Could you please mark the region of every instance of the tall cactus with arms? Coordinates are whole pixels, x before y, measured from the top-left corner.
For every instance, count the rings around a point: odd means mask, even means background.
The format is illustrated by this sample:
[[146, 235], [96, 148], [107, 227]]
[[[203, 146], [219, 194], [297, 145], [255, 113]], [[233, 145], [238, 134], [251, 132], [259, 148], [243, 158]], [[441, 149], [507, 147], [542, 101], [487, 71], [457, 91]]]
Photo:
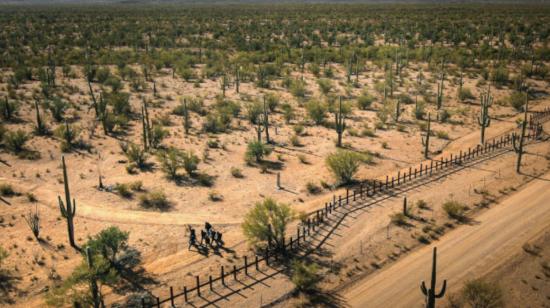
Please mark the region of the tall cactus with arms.
[[524, 119], [522, 124], [521, 135], [518, 137], [515, 133], [512, 135], [513, 147], [514, 150], [517, 154], [516, 173], [520, 173], [521, 166], [522, 156], [524, 152], [523, 149], [524, 145], [525, 133], [527, 127], [528, 101], [528, 94], [526, 94], [525, 103]]
[[445, 295], [446, 287], [446, 280], [444, 280], [440, 292], [436, 294], [435, 287], [436, 289], [436, 277], [437, 275], [436, 270], [437, 249], [438, 248], [434, 247], [433, 252], [432, 269], [430, 289], [427, 289], [424, 281], [421, 282], [421, 290], [426, 298], [426, 308], [435, 308], [435, 302], [436, 298], [441, 298]]
[[342, 135], [344, 131], [346, 126], [345, 121], [345, 116], [343, 112], [342, 103], [342, 99], [340, 95], [339, 100], [339, 105], [338, 109], [335, 113], [335, 129], [337, 133], [338, 138], [337, 141], [337, 147], [341, 147], [342, 145]]
[[58, 198], [59, 206], [62, 217], [66, 219], [67, 223], [69, 240], [71, 246], [77, 249], [74, 239], [74, 218], [76, 210], [76, 203], [74, 199], [71, 201], [67, 171], [64, 156], [62, 157], [63, 175], [64, 182], [65, 200], [65, 204], [62, 200], [60, 195]]
[[493, 103], [493, 99], [491, 95], [490, 94], [490, 89], [489, 89], [486, 94], [482, 94], [481, 97], [481, 113], [479, 117], [478, 115], [478, 124], [480, 125], [481, 131], [481, 144], [483, 145], [485, 141], [485, 129], [490, 126], [491, 120], [489, 114], [489, 108]]
[[426, 136], [425, 137], [421, 136], [421, 140], [424, 147], [424, 156], [427, 160], [429, 153], [429, 142], [431, 131], [431, 116], [432, 115], [428, 114], [428, 123], [427, 127]]

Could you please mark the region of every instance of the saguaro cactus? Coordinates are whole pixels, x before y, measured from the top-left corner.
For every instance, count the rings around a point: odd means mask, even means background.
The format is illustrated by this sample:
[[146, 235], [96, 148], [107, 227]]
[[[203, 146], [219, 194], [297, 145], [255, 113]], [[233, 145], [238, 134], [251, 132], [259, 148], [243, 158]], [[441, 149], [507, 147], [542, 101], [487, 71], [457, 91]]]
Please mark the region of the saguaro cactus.
[[437, 249], [438, 248], [434, 247], [433, 252], [432, 269], [430, 289], [427, 289], [424, 281], [421, 282], [421, 290], [426, 298], [426, 308], [435, 308], [435, 304], [436, 298], [441, 298], [445, 295], [446, 287], [446, 280], [443, 281], [442, 287], [439, 293], [435, 293], [436, 284], [437, 272], [436, 265], [437, 253]]
[[37, 124], [36, 125], [36, 132], [38, 135], [42, 135], [46, 134], [47, 130], [45, 125], [42, 121], [39, 108], [38, 100], [35, 100], [35, 104], [36, 116], [36, 120]]
[[478, 115], [478, 124], [480, 125], [481, 131], [481, 143], [483, 146], [485, 139], [485, 129], [490, 126], [491, 120], [489, 114], [489, 108], [493, 103], [493, 99], [491, 95], [490, 94], [490, 89], [489, 89], [486, 94], [482, 94], [481, 97], [481, 113], [479, 117]]
[[401, 114], [401, 102], [400, 98], [398, 98], [396, 103], [396, 107], [394, 117], [396, 124], [399, 120], [399, 118]]
[[269, 111], [266, 98], [264, 95], [263, 100], [263, 120], [262, 122], [264, 126], [264, 129], [266, 137], [266, 143], [270, 143], [269, 128]]
[[429, 154], [429, 142], [431, 131], [431, 116], [432, 115], [428, 114], [428, 124], [425, 138], [423, 135], [421, 138], [422, 143], [424, 147], [424, 157], [427, 158], [428, 158]]
[[236, 66], [235, 71], [235, 83], [236, 93], [239, 93], [240, 81], [240, 67], [238, 66]]
[[187, 105], [187, 101], [184, 97], [183, 104], [183, 114], [184, 126], [185, 134], [187, 135], [189, 134], [190, 124], [189, 111]]
[[346, 127], [345, 120], [345, 116], [343, 113], [342, 103], [342, 99], [340, 95], [339, 100], [339, 107], [337, 111], [335, 113], [335, 129], [337, 133], [337, 147], [341, 147], [342, 145], [342, 135]]
[[441, 109], [443, 102], [444, 81], [445, 77], [444, 66], [444, 62], [442, 62], [441, 69], [440, 79], [440, 83], [438, 84], [437, 95], [437, 108], [438, 110]]
[[526, 94], [525, 103], [524, 119], [522, 125], [521, 131], [521, 135], [518, 137], [515, 133], [512, 135], [512, 139], [513, 149], [517, 154], [516, 173], [520, 173], [521, 166], [522, 156], [524, 152], [523, 149], [524, 145], [525, 133], [527, 126], [528, 103], [528, 94]]
[[92, 98], [93, 105], [91, 106], [93, 107], [95, 112], [96, 118], [99, 118], [100, 115], [98, 107], [98, 103], [95, 96], [90, 80], [87, 80], [89, 90], [91, 98]]
[[69, 242], [72, 247], [77, 248], [74, 239], [74, 218], [76, 211], [76, 203], [74, 199], [71, 201], [67, 171], [64, 156], [62, 157], [63, 177], [64, 181], [65, 203], [62, 201], [61, 196], [58, 196], [59, 207], [62, 217], [66, 219], [67, 223]]

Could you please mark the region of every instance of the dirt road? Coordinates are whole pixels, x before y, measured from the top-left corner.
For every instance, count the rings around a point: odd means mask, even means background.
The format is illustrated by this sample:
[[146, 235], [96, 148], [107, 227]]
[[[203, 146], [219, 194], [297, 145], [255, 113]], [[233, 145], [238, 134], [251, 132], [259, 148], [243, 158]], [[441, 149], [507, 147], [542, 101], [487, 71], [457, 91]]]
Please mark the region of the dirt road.
[[[550, 226], [550, 173], [542, 178], [535, 180], [523, 189], [493, 208], [479, 216], [471, 225], [460, 227], [446, 235], [433, 245], [438, 246], [438, 289], [444, 279], [447, 279], [448, 286], [447, 293], [459, 290], [465, 280], [472, 279], [490, 270], [503, 262], [528, 240]], [[357, 283], [342, 293], [350, 307], [422, 307], [423, 297], [419, 287], [421, 280], [430, 280], [432, 244], [416, 251], [389, 267]]]

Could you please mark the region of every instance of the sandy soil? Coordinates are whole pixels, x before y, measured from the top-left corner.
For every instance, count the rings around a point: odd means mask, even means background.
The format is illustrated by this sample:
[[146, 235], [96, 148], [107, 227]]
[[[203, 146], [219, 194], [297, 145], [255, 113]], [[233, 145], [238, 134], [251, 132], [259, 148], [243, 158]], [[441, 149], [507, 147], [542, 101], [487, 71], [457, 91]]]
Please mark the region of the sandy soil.
[[[255, 138], [255, 132], [243, 117], [232, 122], [233, 130], [227, 134], [209, 135], [200, 132], [202, 120], [194, 113], [192, 135], [184, 137], [180, 116], [168, 115], [174, 125], [165, 127], [171, 132], [164, 144], [190, 150], [201, 156], [209, 139], [218, 139], [225, 147], [208, 150], [209, 158], [200, 163], [199, 170], [215, 177], [213, 188], [191, 185], [179, 185], [165, 178], [153, 156], [148, 160], [154, 163], [152, 170], [130, 175], [125, 170], [124, 158], [116, 138], [103, 136], [99, 127], [94, 126], [86, 84], [82, 78], [66, 79], [59, 75], [66, 99], [70, 99], [72, 106], [67, 113], [69, 120], [82, 128], [81, 139], [93, 147], [90, 152], [78, 151], [66, 154], [72, 195], [77, 201], [76, 232], [77, 243], [83, 243], [90, 236], [111, 225], [115, 225], [130, 233], [130, 244], [142, 253], [143, 267], [156, 283], [143, 287], [165, 297], [167, 286], [194, 283], [194, 275], [204, 275], [221, 264], [232, 264], [249, 250], [239, 226], [245, 212], [256, 202], [267, 196], [289, 203], [298, 211], [310, 211], [322, 205], [335, 191], [329, 188], [316, 195], [309, 194], [305, 188], [306, 183], [311, 182], [320, 185], [321, 181], [331, 184], [335, 182], [324, 165], [325, 156], [334, 150], [335, 131], [325, 127], [308, 125], [302, 104], [276, 83], [272, 89], [259, 91], [253, 84], [243, 83], [239, 95], [233, 89], [227, 90], [227, 98], [246, 104], [250, 97], [259, 99], [262, 91], [279, 94], [282, 102], [289, 102], [297, 109], [298, 119], [286, 126], [279, 112], [272, 114], [273, 125], [278, 127], [276, 134], [272, 129], [272, 136], [279, 145], [268, 159], [283, 166], [262, 174], [259, 168], [246, 165], [243, 158], [247, 141]], [[42, 158], [34, 161], [22, 160], [4, 151], [0, 152], [0, 183], [10, 183], [21, 195], [4, 199], [7, 203], [0, 203], [0, 241], [10, 254], [5, 265], [17, 279], [9, 297], [18, 306], [41, 306], [44, 293], [61, 278], [65, 278], [81, 260], [80, 255], [68, 247], [65, 223], [60, 217], [56, 199], [63, 191], [59, 143], [54, 137], [35, 137], [28, 142], [28, 148], [40, 151]], [[393, 129], [376, 131], [377, 137], [371, 138], [345, 134], [343, 142], [356, 151], [380, 153], [374, 166], [362, 166], [358, 178], [375, 178], [422, 160], [421, 133], [413, 117], [413, 105], [406, 105], [402, 119], [403, 131]], [[220, 91], [218, 80], [206, 80], [198, 88], [178, 78], [173, 79], [168, 72], [160, 72], [156, 79], [160, 95], [155, 99], [150, 89], [140, 93], [132, 93], [131, 101], [134, 111], [138, 111], [142, 98], [152, 99], [151, 111], [152, 119], [168, 114], [179, 104], [178, 98], [184, 95], [204, 98], [206, 109], [211, 107]], [[451, 123], [433, 123], [434, 130], [447, 132], [451, 140], [432, 137], [431, 152], [446, 152], [473, 146], [479, 142], [479, 129], [476, 123], [479, 104], [463, 104], [456, 101], [456, 85], [448, 82], [445, 104], [454, 114]], [[100, 173], [106, 186], [141, 180], [146, 191], [161, 189], [167, 194], [172, 204], [171, 210], [163, 212], [143, 210], [138, 204], [139, 193], [128, 199], [114, 193], [97, 190], [97, 180]], [[185, 233], [187, 224], [201, 225], [207, 220], [223, 233], [229, 250], [203, 255], [187, 251]], [[23, 85], [17, 92], [28, 100], [21, 108], [18, 122], [6, 124], [9, 129], [32, 130], [34, 119], [31, 95], [39, 86], [35, 82]], [[518, 115], [511, 107], [494, 105], [492, 113], [496, 119], [487, 132], [488, 137], [497, 135], [514, 127]], [[455, 198], [463, 198], [465, 185], [461, 182], [438, 188], [440, 195], [426, 189], [410, 194], [411, 199], [425, 199], [436, 204], [449, 197], [449, 192], [456, 187]], [[485, 170], [472, 170], [466, 175], [473, 188], [491, 183], [498, 172], [500, 178], [513, 159], [509, 157], [501, 166], [489, 172]], [[41, 244], [32, 238], [23, 216], [36, 206], [40, 211], [45, 242]], [[349, 128], [375, 127], [375, 110], [354, 110], [349, 119]], [[388, 215], [401, 201], [395, 200], [383, 212], [372, 212], [374, 219], [363, 234], [382, 232], [388, 221]], [[360, 83], [372, 93], [375, 80], [380, 78], [384, 73], [373, 70], [361, 74]], [[290, 146], [288, 139], [294, 134], [293, 127], [299, 122], [305, 122], [306, 132], [300, 139], [303, 145], [299, 147]], [[141, 127], [138, 120], [133, 120], [129, 132], [121, 138], [139, 143]], [[344, 76], [340, 67], [333, 81], [335, 88], [331, 94], [342, 93]], [[341, 242], [341, 252], [333, 257], [345, 260], [347, 251], [357, 246], [356, 239], [351, 242]], [[311, 96], [320, 96], [313, 75], [304, 75]], [[477, 96], [485, 87], [476, 87], [478, 79], [467, 79], [465, 84]], [[242, 168], [244, 179], [235, 179], [229, 172], [232, 166]], [[506, 89], [494, 89], [495, 100], [504, 98], [510, 91]], [[213, 190], [223, 196], [223, 202], [214, 202], [207, 197]], [[548, 99], [540, 99], [532, 103], [534, 110], [548, 105]], [[413, 80], [419, 66], [410, 65], [407, 80]], [[276, 190], [276, 172], [281, 172], [283, 190]], [[109, 301], [119, 300], [123, 295], [106, 291]], [[426, 211], [425, 215], [433, 215], [436, 220], [444, 215], [439, 211]], [[405, 82], [397, 91], [407, 93], [411, 86]], [[47, 115], [46, 119], [51, 130], [58, 125]], [[29, 202], [26, 193], [33, 193], [38, 202]], [[528, 157], [526, 164], [535, 167], [544, 160], [532, 162]], [[546, 83], [531, 81], [537, 87], [545, 89]], [[353, 87], [352, 94], [356, 97], [363, 89]], [[265, 301], [276, 299], [279, 293], [273, 292]], [[514, 186], [526, 179], [513, 179]], [[306, 164], [300, 162], [299, 155], [306, 157]], [[434, 112], [434, 106], [428, 105], [428, 111]], [[432, 76], [424, 70], [428, 80]]]

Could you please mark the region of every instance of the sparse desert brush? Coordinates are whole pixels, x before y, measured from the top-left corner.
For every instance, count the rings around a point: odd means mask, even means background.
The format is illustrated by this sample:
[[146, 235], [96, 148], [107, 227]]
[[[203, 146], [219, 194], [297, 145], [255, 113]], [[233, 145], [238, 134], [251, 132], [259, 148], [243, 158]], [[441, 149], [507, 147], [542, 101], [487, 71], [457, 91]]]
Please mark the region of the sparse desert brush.
[[9, 184], [5, 183], [0, 183], [0, 195], [6, 197], [11, 197], [16, 195], [17, 194], [13, 187]]
[[446, 212], [449, 217], [460, 221], [464, 220], [466, 218], [465, 213], [467, 209], [467, 207], [459, 202], [457, 201], [449, 200], [451, 201], [446, 201], [443, 205], [443, 210]]
[[161, 190], [157, 190], [147, 193], [146, 193], [140, 196], [140, 205], [145, 208], [151, 208], [155, 209], [164, 210], [168, 209], [170, 207], [170, 203], [167, 197], [163, 191]]
[[421, 199], [416, 202], [416, 206], [421, 209], [425, 209], [423, 210], [429, 209], [429, 207], [426, 201], [425, 201]]
[[321, 192], [321, 187], [320, 187], [316, 184], [312, 182], [308, 182], [306, 185], [306, 190], [307, 190], [309, 194], [317, 194]]
[[392, 224], [399, 226], [404, 226], [408, 225], [405, 214], [404, 214], [400, 212], [398, 213], [394, 213], [390, 215], [390, 219]]
[[299, 137], [296, 135], [292, 135], [289, 140], [292, 145], [296, 147], [297, 147], [301, 146], [301, 142]]
[[147, 158], [148, 156], [147, 152], [140, 146], [136, 144], [132, 143], [120, 143], [120, 146], [122, 150], [129, 162], [135, 164], [137, 167], [141, 169], [145, 167]]
[[117, 183], [114, 188], [117, 193], [124, 198], [131, 198], [133, 194], [128, 184], [122, 183]]
[[208, 194], [209, 200], [215, 202], [222, 201], [223, 199], [223, 197], [219, 192], [215, 191], [209, 191]]
[[25, 144], [30, 138], [28, 134], [24, 131], [19, 129], [13, 132], [9, 130], [3, 134], [3, 142], [7, 149], [13, 153], [18, 154], [25, 150]]
[[248, 163], [252, 163], [253, 161], [257, 162], [261, 161], [263, 157], [269, 155], [272, 151], [272, 150], [271, 146], [270, 146], [258, 141], [253, 141], [248, 143], [247, 148], [245, 155], [245, 159]]
[[244, 177], [240, 168], [235, 167], [231, 167], [230, 171], [232, 176], [236, 178], [242, 178]]

